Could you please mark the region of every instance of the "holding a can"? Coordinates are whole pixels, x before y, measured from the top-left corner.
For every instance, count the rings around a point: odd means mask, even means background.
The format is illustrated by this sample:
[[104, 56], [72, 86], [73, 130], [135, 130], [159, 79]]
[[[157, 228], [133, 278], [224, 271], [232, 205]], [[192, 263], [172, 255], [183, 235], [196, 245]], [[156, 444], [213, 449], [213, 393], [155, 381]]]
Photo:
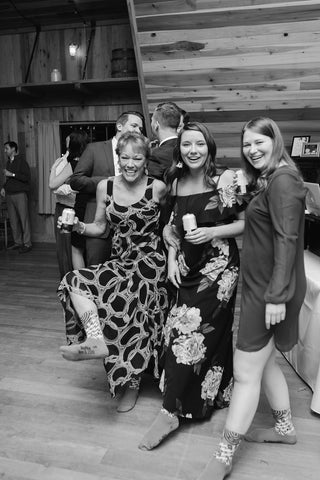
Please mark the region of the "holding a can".
[[61, 220], [61, 227], [60, 232], [63, 233], [68, 233], [72, 232], [75, 216], [75, 210], [72, 208], [65, 208], [62, 213]]

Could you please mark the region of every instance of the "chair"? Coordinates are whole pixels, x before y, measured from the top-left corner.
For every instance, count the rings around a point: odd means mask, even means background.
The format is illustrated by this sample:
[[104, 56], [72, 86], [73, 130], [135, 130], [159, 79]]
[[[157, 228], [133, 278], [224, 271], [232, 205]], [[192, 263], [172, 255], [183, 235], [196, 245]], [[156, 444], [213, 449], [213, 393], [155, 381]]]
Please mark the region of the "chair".
[[2, 239], [4, 239], [4, 245], [6, 249], [8, 245], [8, 233], [9, 221], [7, 207], [6, 201], [2, 198], [0, 201], [0, 233], [1, 245], [2, 243]]

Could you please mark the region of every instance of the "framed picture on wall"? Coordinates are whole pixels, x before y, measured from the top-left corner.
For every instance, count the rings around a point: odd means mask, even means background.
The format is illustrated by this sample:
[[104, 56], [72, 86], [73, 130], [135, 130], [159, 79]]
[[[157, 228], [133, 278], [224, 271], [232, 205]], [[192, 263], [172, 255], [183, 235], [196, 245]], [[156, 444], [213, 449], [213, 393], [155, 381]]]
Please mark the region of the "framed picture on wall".
[[300, 157], [302, 152], [302, 147], [304, 143], [306, 143], [310, 142], [310, 136], [294, 136], [292, 142], [290, 157]]
[[299, 156], [303, 157], [307, 157], [311, 158], [314, 157], [319, 157], [320, 155], [320, 143], [314, 142], [309, 142], [307, 143], [303, 143], [302, 148], [301, 155]]

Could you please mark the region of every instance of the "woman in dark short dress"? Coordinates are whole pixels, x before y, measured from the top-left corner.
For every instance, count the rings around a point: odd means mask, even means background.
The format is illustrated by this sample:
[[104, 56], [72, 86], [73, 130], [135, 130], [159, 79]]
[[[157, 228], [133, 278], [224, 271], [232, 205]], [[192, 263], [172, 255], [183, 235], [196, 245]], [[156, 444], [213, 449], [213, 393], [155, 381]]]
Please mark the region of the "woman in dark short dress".
[[104, 180], [98, 184], [97, 195], [97, 209], [94, 223], [88, 224], [76, 221], [74, 228], [77, 232], [90, 236], [98, 236], [103, 233], [108, 222], [112, 230], [112, 252], [110, 260], [102, 264], [70, 272], [63, 279], [57, 291], [65, 312], [66, 330], [68, 345], [60, 348], [64, 358], [75, 361], [96, 358], [103, 358], [111, 394], [115, 394], [121, 386], [125, 387], [124, 394], [118, 406], [118, 411], [127, 411], [133, 409], [138, 396], [141, 374], [152, 364], [154, 376], [159, 376], [158, 368], [159, 358], [162, 348], [162, 330], [168, 307], [168, 301], [165, 281], [166, 273], [166, 258], [161, 246], [159, 231], [160, 201], [166, 186], [160, 181], [148, 177], [146, 168], [149, 154], [148, 140], [140, 134], [129, 132], [120, 137], [117, 148], [121, 175]]
[[[228, 406], [232, 389], [233, 372], [232, 359], [233, 355], [232, 340], [232, 331], [236, 290], [239, 273], [239, 254], [236, 242], [234, 237], [242, 233], [244, 224], [241, 211], [244, 207], [243, 198], [237, 194], [234, 171], [226, 169], [220, 171], [215, 164], [216, 146], [212, 136], [206, 126], [195, 122], [187, 124], [178, 137], [178, 151], [172, 168], [168, 175], [168, 189], [173, 198], [173, 226], [180, 240], [180, 249], [169, 247], [168, 258], [168, 278], [176, 288], [176, 304], [170, 311], [165, 327], [165, 367], [161, 384], [164, 396], [162, 408], [140, 445], [141, 449], [149, 450], [155, 447], [170, 433], [179, 427], [179, 418], [202, 419], [210, 417], [214, 410]], [[190, 233], [184, 233], [182, 218], [185, 213], [194, 213], [198, 227]]]
[[296, 443], [296, 434], [291, 415], [289, 395], [286, 380], [276, 360], [276, 350], [283, 352], [291, 350], [298, 340], [298, 316], [305, 294], [306, 284], [304, 270], [304, 225], [305, 191], [301, 177], [294, 163], [286, 151], [280, 130], [272, 119], [259, 117], [247, 122], [242, 131], [242, 159], [253, 197], [246, 211], [246, 223], [243, 243], [242, 262], [243, 280], [239, 329], [234, 361], [234, 373], [235, 383], [224, 431], [217, 450], [198, 480], [221, 480], [231, 473], [234, 454], [253, 419], [258, 405], [260, 390], [262, 384], [271, 408], [275, 423], [274, 428], [264, 428], [253, 430], [244, 437], [249, 442], [266, 442], [292, 444]]

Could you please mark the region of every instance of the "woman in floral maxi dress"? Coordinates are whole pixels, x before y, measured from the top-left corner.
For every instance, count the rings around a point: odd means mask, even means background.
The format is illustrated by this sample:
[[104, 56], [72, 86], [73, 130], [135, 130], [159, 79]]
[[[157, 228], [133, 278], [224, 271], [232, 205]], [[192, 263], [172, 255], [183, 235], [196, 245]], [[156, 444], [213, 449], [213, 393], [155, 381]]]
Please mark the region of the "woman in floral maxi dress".
[[[197, 123], [188, 123], [179, 137], [177, 158], [172, 168], [168, 173], [168, 190], [174, 197], [172, 225], [180, 240], [180, 249], [169, 247], [168, 262], [168, 278], [176, 287], [176, 304], [171, 310], [164, 329], [165, 335], [166, 357], [161, 386], [164, 394], [163, 407], [139, 446], [142, 449], [151, 449], [158, 445], [167, 435], [179, 426], [179, 416], [194, 419], [201, 419], [209, 417], [215, 408], [223, 408], [228, 406], [232, 389], [233, 363], [232, 330], [236, 290], [239, 273], [239, 254], [236, 242], [234, 237], [242, 233], [245, 224], [240, 213], [243, 208], [243, 199], [237, 192], [233, 171], [228, 170], [218, 173], [215, 163], [216, 146], [210, 133], [204, 125]], [[185, 213], [193, 213], [197, 221], [197, 228], [190, 233], [184, 233], [182, 219]]]

